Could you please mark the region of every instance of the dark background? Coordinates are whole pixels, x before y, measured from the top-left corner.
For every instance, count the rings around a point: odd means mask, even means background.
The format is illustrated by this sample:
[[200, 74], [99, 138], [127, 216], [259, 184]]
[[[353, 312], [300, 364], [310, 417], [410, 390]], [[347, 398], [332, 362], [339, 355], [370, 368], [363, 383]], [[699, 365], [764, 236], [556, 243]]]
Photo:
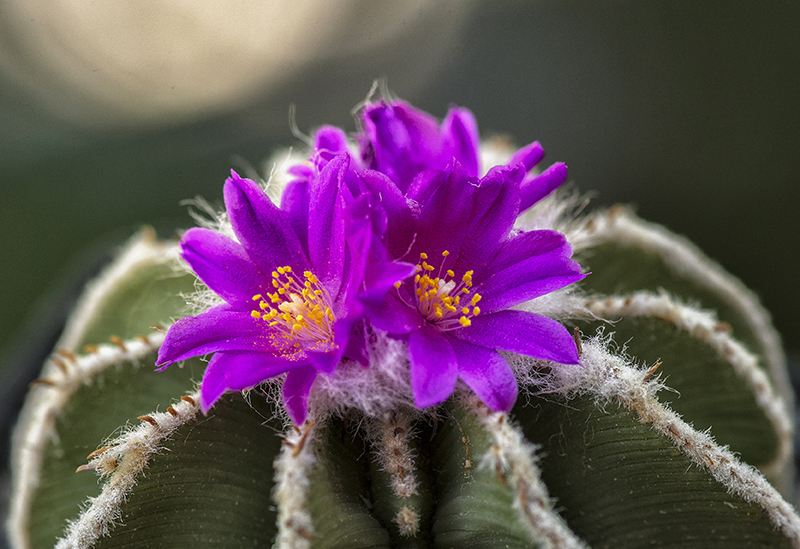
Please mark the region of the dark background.
[[[799, 228], [795, 213], [800, 203], [800, 136], [800, 6], [799, 2], [691, 1], [496, 1], [442, 3], [439, 9], [402, 21], [403, 33], [389, 42], [372, 39], [381, 33], [362, 12], [352, 12], [352, 24], [340, 27], [334, 41], [362, 40], [358, 52], [312, 56], [297, 69], [234, 102], [177, 118], [120, 120], [87, 102], [73, 108], [57, 88], [40, 90], [0, 72], [0, 376], [5, 376], [0, 412], [9, 418], [35, 365], [40, 364], [59, 329], [62, 316], [84, 281], [103, 261], [103, 253], [148, 222], [167, 235], [192, 223], [180, 200], [200, 195], [219, 204], [222, 184], [231, 167], [258, 169], [276, 146], [301, 145], [289, 130], [289, 104], [296, 105], [296, 124], [305, 133], [326, 122], [354, 130], [350, 109], [365, 98], [373, 79], [384, 76], [395, 94], [442, 118], [451, 103], [467, 107], [475, 113], [483, 135], [505, 133], [521, 144], [540, 139], [551, 161], [567, 161], [571, 179], [581, 191], [596, 191], [595, 205], [633, 203], [641, 216], [684, 234], [757, 292], [772, 315], [790, 353], [800, 351]], [[25, 60], [8, 35], [0, 33], [0, 46]]]

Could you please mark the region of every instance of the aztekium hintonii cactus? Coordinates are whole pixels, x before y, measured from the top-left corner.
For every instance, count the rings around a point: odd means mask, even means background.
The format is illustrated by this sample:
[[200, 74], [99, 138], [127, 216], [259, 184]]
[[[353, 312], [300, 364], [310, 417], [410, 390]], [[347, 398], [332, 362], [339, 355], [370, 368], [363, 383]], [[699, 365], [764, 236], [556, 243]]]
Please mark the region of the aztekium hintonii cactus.
[[800, 547], [800, 519], [786, 499], [792, 490], [792, 401], [779, 340], [753, 295], [686, 241], [619, 208], [587, 214], [579, 195], [559, 189], [567, 177], [561, 162], [537, 172], [544, 153], [537, 142], [505, 156], [494, 143], [479, 144], [477, 126], [469, 111], [453, 108], [442, 122], [399, 101], [378, 99], [361, 108], [354, 140], [335, 127], [316, 131], [304, 161], [279, 153], [279, 165], [264, 186], [233, 174], [224, 186], [225, 212], [211, 214], [176, 243], [159, 241], [147, 230], [133, 240], [87, 291], [27, 401], [15, 438], [10, 534], [13, 547], [556, 547]]

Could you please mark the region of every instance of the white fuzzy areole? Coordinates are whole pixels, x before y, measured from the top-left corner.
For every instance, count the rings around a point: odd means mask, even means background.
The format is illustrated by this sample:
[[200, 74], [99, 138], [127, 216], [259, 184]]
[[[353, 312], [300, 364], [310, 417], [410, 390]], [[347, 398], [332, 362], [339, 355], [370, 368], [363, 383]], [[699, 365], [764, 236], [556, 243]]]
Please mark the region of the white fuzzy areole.
[[697, 309], [681, 303], [674, 297], [663, 291], [658, 293], [644, 291], [625, 296], [618, 296], [589, 300], [586, 304], [587, 309], [598, 316], [612, 320], [621, 316], [655, 317], [668, 321], [709, 346], [723, 359], [729, 363], [738, 377], [752, 390], [757, 404], [772, 424], [778, 437], [778, 453], [774, 460], [759, 467], [765, 475], [781, 479], [786, 486], [779, 486], [785, 494], [791, 487], [791, 475], [787, 475], [793, 453], [793, 421], [785, 401], [775, 391], [769, 378], [759, 364], [758, 357], [749, 351], [729, 333], [725, 325], [720, 323], [713, 312]]
[[56, 549], [89, 549], [101, 536], [108, 535], [121, 518], [120, 508], [136, 484], [139, 477], [147, 466], [151, 457], [159, 451], [162, 443], [166, 440], [182, 425], [194, 419], [199, 409], [200, 396], [199, 391], [184, 398], [165, 412], [155, 412], [142, 417], [147, 419], [137, 426], [129, 429], [105, 448], [97, 451], [85, 469], [94, 469], [103, 476], [109, 477], [105, 482], [101, 493], [95, 498], [90, 498], [78, 519], [70, 523], [64, 536], [57, 542]]
[[13, 548], [30, 548], [28, 524], [32, 502], [38, 483], [44, 455], [49, 444], [56, 434], [54, 428], [56, 419], [75, 391], [87, 381], [111, 366], [127, 362], [135, 363], [158, 349], [165, 338], [163, 333], [154, 333], [147, 336], [114, 344], [99, 346], [96, 352], [79, 357], [62, 354], [54, 355], [45, 367], [46, 377], [39, 378], [42, 383], [33, 389], [26, 402], [13, 435], [13, 449], [11, 458], [12, 488], [8, 526], [9, 537]]
[[643, 221], [623, 206], [619, 206], [591, 215], [579, 224], [569, 227], [565, 234], [577, 252], [603, 242], [614, 242], [624, 246], [634, 247], [657, 254], [676, 272], [711, 290], [721, 296], [745, 318], [750, 319], [750, 327], [760, 340], [766, 354], [764, 367], [769, 373], [777, 390], [790, 410], [794, 408], [794, 399], [786, 365], [786, 359], [779, 334], [772, 325], [770, 316], [760, 303], [758, 297], [737, 278], [726, 271], [716, 262], [712, 260], [685, 238], [672, 233], [660, 225]]
[[490, 436], [494, 444], [489, 452], [481, 458], [480, 466], [496, 471], [515, 492], [513, 504], [518, 513], [519, 519], [533, 539], [542, 544], [546, 549], [588, 549], [587, 545], [574, 534], [555, 510], [546, 488], [540, 477], [534, 453], [535, 447], [527, 441], [521, 431], [510, 422], [506, 412], [492, 412], [471, 392], [463, 391], [460, 396], [460, 400], [465, 407], [477, 417], [479, 423]]
[[569, 397], [582, 394], [593, 396], [598, 400], [615, 401], [638, 416], [641, 422], [648, 424], [660, 434], [668, 438], [697, 466], [711, 475], [715, 480], [746, 501], [761, 507], [773, 525], [784, 533], [796, 548], [800, 548], [800, 519], [795, 510], [765, 478], [753, 467], [740, 461], [731, 451], [716, 444], [708, 433], [698, 432], [685, 422], [673, 411], [657, 400], [655, 393], [663, 386], [649, 379], [648, 371], [636, 367], [624, 358], [610, 353], [607, 349], [607, 339], [594, 337], [582, 342], [581, 368], [559, 368], [554, 371], [556, 386], [562, 387], [562, 392]]
[[159, 348], [164, 339], [164, 333], [158, 332], [127, 341], [116, 340], [112, 343], [98, 346], [95, 351], [77, 357], [75, 347], [93, 317], [97, 304], [104, 302], [135, 265], [172, 262], [172, 251], [176, 246], [157, 243], [153, 231], [144, 230], [130, 241], [120, 255], [96, 280], [89, 284], [63, 334], [56, 346], [57, 352], [45, 363], [38, 385], [28, 395], [13, 434], [11, 459], [12, 485], [8, 525], [9, 538], [13, 548], [30, 548], [28, 524], [33, 495], [38, 485], [43, 456], [48, 444], [56, 434], [54, 430], [55, 420], [72, 395], [80, 386], [112, 365], [128, 362], [134, 364]]
[[274, 495], [278, 513], [277, 524], [279, 530], [275, 546], [279, 549], [309, 549], [314, 535], [313, 521], [306, 507], [306, 499], [310, 484], [310, 473], [316, 461], [315, 448], [318, 443], [317, 432], [315, 428], [316, 420], [310, 420], [301, 428], [292, 428], [285, 433], [284, 443], [279, 454], [274, 463], [275, 483]]

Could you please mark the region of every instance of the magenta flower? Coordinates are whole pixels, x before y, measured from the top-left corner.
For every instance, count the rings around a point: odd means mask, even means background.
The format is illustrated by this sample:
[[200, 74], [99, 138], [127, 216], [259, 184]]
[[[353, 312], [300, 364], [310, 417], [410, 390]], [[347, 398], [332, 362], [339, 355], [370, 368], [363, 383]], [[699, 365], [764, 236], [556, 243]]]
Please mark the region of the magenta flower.
[[[183, 317], [171, 327], [160, 350], [156, 365], [164, 367], [186, 358], [213, 353], [202, 380], [202, 409], [206, 412], [226, 390], [240, 391], [285, 373], [282, 396], [291, 419], [298, 424], [305, 420], [310, 389], [318, 372], [331, 372], [343, 357], [363, 360], [363, 343], [354, 327], [361, 317], [361, 307], [355, 295], [362, 286], [372, 234], [368, 193], [354, 200], [343, 185], [350, 159], [346, 154], [331, 159], [320, 173], [303, 173], [284, 196], [281, 210], [273, 204], [258, 185], [233, 173], [224, 186], [225, 206], [238, 242], [210, 229], [194, 228], [186, 232], [181, 242], [182, 256], [199, 278], [225, 302], [195, 316]], [[396, 279], [383, 284], [389, 288]]]
[[579, 265], [571, 259], [571, 248], [562, 234], [547, 230], [518, 233], [512, 229], [522, 204], [521, 187], [528, 166], [523, 162], [496, 167], [480, 180], [455, 159], [443, 170], [427, 170], [413, 179], [405, 195], [385, 174], [367, 170], [362, 175], [363, 186], [378, 197], [388, 216], [385, 247], [393, 258], [417, 261], [415, 276], [396, 285], [397, 291], [378, 304], [366, 303], [371, 321], [377, 327], [408, 341], [411, 381], [416, 406], [425, 407], [439, 404], [451, 395], [459, 377], [493, 410], [510, 410], [517, 397], [517, 383], [512, 370], [498, 351], [507, 351], [566, 364], [578, 364], [576, 345], [566, 328], [550, 318], [510, 308], [583, 279]]
[[[459, 162], [470, 177], [480, 177], [479, 138], [477, 123], [469, 110], [455, 107], [450, 109], [440, 126], [432, 116], [401, 101], [380, 101], [366, 107], [362, 114], [364, 130], [360, 137], [362, 160], [366, 167], [386, 174], [404, 194], [420, 173], [428, 169], [444, 169], [454, 159]], [[554, 164], [538, 175], [529, 173], [545, 156], [544, 150], [537, 141], [518, 150], [508, 162], [508, 166], [523, 165], [526, 176], [520, 181], [520, 197], [519, 212], [524, 211], [559, 187], [567, 179], [567, 166], [563, 163]]]

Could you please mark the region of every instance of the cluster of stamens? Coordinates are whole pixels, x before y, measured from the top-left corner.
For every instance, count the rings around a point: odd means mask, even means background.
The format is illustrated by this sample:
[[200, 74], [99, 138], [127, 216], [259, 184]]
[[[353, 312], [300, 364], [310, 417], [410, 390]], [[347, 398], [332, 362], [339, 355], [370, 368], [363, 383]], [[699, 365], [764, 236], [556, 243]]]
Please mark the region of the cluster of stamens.
[[274, 327], [288, 339], [296, 341], [296, 347], [300, 341], [316, 342], [333, 340], [333, 325], [335, 318], [331, 308], [330, 297], [324, 287], [320, 285], [318, 278], [310, 271], [304, 271], [302, 279], [293, 273], [290, 266], [279, 267], [271, 273], [272, 278], [271, 282], [276, 291], [271, 293], [253, 295], [253, 301], [258, 302], [257, 308], [250, 313], [253, 318], [264, 320]]
[[[473, 291], [472, 270], [466, 272], [459, 282], [451, 269], [444, 270], [445, 259], [451, 254], [446, 250], [442, 254], [442, 262], [438, 269], [427, 262], [428, 257], [427, 253], [421, 253], [414, 281], [414, 293], [418, 310], [430, 322], [437, 325], [440, 330], [447, 330], [470, 326], [472, 317], [476, 316], [481, 312], [477, 304], [481, 300], [481, 295]], [[401, 282], [394, 285], [399, 288]], [[433, 276], [433, 270], [438, 272]]]

